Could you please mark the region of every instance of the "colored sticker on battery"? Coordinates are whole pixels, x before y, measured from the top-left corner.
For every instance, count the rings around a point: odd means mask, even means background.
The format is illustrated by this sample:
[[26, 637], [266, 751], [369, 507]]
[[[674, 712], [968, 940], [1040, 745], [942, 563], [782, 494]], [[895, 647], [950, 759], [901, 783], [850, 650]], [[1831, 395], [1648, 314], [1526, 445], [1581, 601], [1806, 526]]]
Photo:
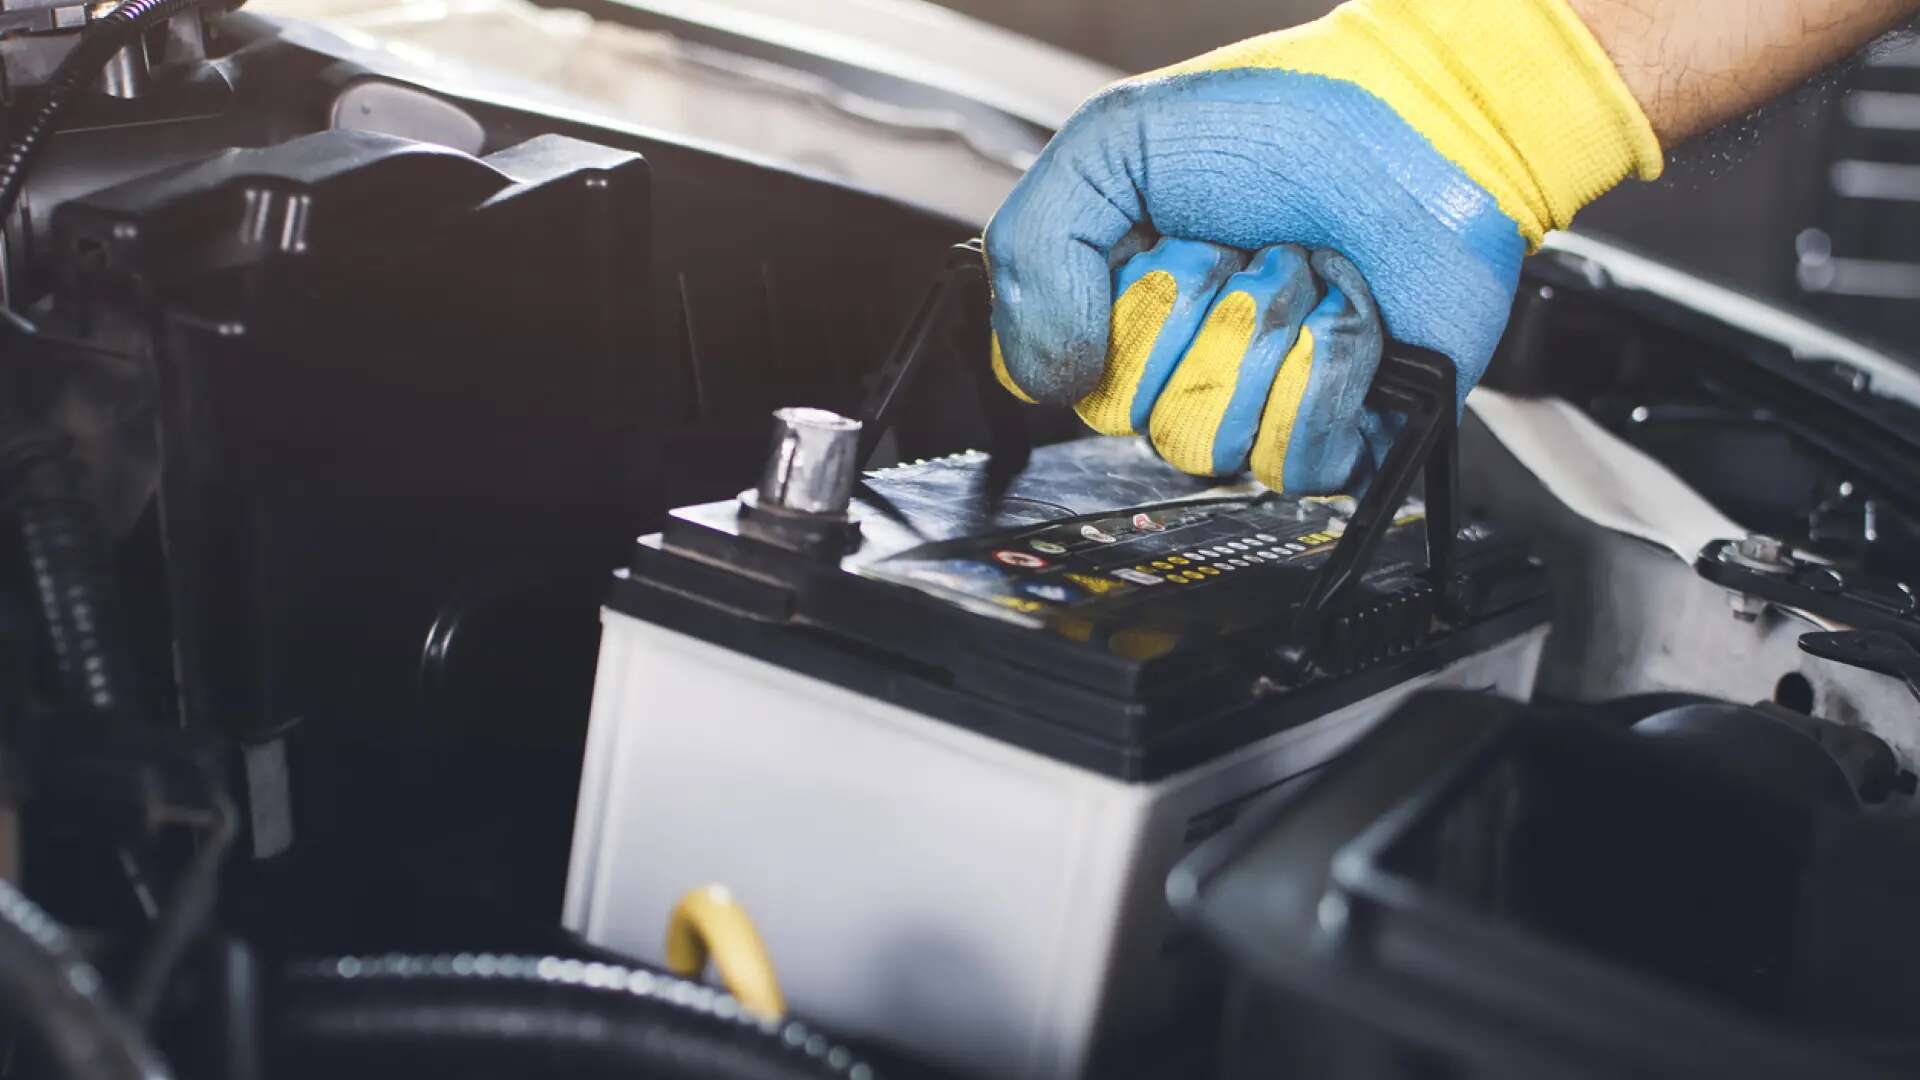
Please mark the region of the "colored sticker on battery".
[[[1025, 616], [1044, 614], [1050, 618], [1093, 605], [1132, 605], [1165, 584], [1196, 592], [1222, 577], [1252, 583], [1263, 573], [1296, 572], [1301, 563], [1318, 558], [1337, 543], [1345, 522], [1328, 516], [1325, 504], [1303, 504], [1323, 511], [1302, 519], [1300, 504], [1266, 498], [1182, 504], [1147, 510], [1120, 510], [1095, 518], [1081, 518], [1007, 532], [932, 543], [858, 568], [863, 575], [897, 581], [929, 593], [944, 594], [975, 610], [996, 609]], [[1394, 521], [1396, 527], [1422, 520], [1419, 514], [1405, 512]]]

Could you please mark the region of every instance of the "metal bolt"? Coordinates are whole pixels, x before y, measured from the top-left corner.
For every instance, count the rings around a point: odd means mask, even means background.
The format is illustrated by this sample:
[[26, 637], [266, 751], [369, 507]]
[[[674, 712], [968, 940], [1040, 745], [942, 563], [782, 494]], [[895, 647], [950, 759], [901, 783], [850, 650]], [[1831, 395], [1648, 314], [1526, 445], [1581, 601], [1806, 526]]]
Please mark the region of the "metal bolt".
[[1786, 544], [1782, 541], [1768, 536], [1754, 534], [1738, 541], [1736, 548], [1740, 556], [1753, 562], [1770, 565], [1778, 565], [1787, 561], [1788, 552]]
[[1728, 599], [1731, 612], [1736, 620], [1749, 623], [1756, 622], [1767, 606], [1767, 602], [1760, 597], [1745, 593], [1731, 592]]
[[1722, 562], [1738, 566], [1755, 573], [1777, 575], [1788, 573], [1794, 565], [1790, 547], [1783, 541], [1767, 536], [1754, 534], [1722, 547], [1719, 557]]
[[848, 508], [859, 464], [856, 460], [861, 423], [819, 408], [783, 408], [773, 413], [776, 423], [770, 454], [757, 492], [762, 508], [805, 514], [828, 515], [844, 514]]

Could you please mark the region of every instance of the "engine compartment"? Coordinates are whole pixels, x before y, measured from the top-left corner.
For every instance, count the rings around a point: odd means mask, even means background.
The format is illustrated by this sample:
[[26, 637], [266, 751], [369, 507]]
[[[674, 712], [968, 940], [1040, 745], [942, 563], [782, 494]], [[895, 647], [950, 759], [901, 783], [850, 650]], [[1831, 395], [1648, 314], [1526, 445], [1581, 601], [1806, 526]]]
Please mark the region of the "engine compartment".
[[[633, 573], [634, 538], [672, 528], [670, 511], [731, 501], [760, 474], [772, 410], [799, 405], [857, 416], [948, 251], [978, 224], [717, 147], [402, 76], [345, 42], [271, 17], [190, 9], [206, 54], [157, 65], [137, 95], [81, 94], [31, 173], [6, 233], [6, 480], [13, 518], [0, 601], [14, 858], [4, 877], [83, 940], [65, 960], [96, 967], [182, 1074], [314, 1076], [345, 1065], [382, 1074], [534, 1075], [580, 1053], [578, 1069], [627, 1067], [584, 1029], [689, 1038], [678, 1075], [934, 1075], [956, 1063], [838, 1014], [833, 1033], [757, 1024], [737, 1003], [561, 927], [603, 618], [616, 569]], [[1526, 540], [1552, 597], [1531, 708], [1611, 729], [1712, 702], [1736, 710], [1682, 729], [1726, 781], [1884, 822], [1899, 851], [1920, 751], [1920, 716], [1904, 655], [1920, 645], [1920, 608], [1906, 582], [1920, 575], [1920, 378], [1893, 360], [1657, 283], [1630, 257], [1574, 236], [1532, 260], [1501, 355], [1460, 429], [1460, 516]], [[868, 467], [942, 459], [996, 438], [963, 370], [925, 372]], [[1214, 997], [1128, 1062], [1142, 1075], [1204, 1075], [1221, 1043]], [[1021, 422], [1043, 448], [1080, 437], [1071, 415], [1033, 410]], [[516, 986], [565, 1006], [515, 1022]], [[1810, 650], [1809, 630], [1880, 634]], [[1722, 535], [1660, 530], [1680, 520], [1733, 525]], [[1784, 731], [1800, 741], [1779, 760], [1764, 749]], [[22, 1075], [61, 1057], [29, 1049]], [[995, 1037], [956, 1027], [950, 1044]]]

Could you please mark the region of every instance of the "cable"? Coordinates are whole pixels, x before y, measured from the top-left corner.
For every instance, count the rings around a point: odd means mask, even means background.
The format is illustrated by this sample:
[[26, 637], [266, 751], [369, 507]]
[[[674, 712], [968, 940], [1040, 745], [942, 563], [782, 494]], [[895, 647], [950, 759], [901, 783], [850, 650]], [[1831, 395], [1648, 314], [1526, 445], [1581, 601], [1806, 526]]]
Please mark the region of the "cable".
[[238, 813], [231, 799], [213, 782], [209, 780], [211, 809], [215, 816], [208, 835], [186, 867], [151, 934], [128, 983], [127, 1010], [143, 1026], [151, 1022], [171, 977], [185, 954], [207, 928], [217, 905], [220, 870], [238, 832]]
[[548, 957], [461, 954], [433, 956], [344, 957], [295, 965], [287, 974], [276, 1031], [282, 1061], [331, 1075], [334, 1065], [379, 1061], [405, 1074], [496, 1075], [516, 1068], [529, 1075], [595, 1075], [768, 1080], [876, 1080], [875, 1069], [826, 1035], [797, 1021], [756, 1018], [728, 994], [674, 976], [612, 964]]
[[0, 1003], [38, 1036], [57, 1075], [72, 1080], [167, 1080], [171, 1073], [132, 1022], [105, 999], [101, 975], [80, 955], [64, 929], [9, 883], [0, 879]]
[[138, 40], [139, 35], [151, 27], [207, 0], [124, 0], [115, 9], [90, 23], [82, 32], [80, 41], [56, 68], [45, 87], [43, 98], [18, 128], [18, 132], [0, 155], [0, 224], [12, 218], [24, 188], [26, 174], [74, 96], [102, 70], [115, 53]]

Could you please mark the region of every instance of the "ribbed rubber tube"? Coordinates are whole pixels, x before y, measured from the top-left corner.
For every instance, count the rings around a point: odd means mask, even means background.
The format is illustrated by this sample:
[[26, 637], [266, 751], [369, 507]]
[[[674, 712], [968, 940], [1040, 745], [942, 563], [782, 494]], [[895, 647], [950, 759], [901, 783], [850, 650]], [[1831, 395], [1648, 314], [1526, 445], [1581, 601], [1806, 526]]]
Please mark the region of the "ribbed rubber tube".
[[634, 1076], [722, 1080], [875, 1080], [876, 1070], [826, 1034], [795, 1020], [764, 1020], [751, 1015], [726, 993], [674, 976], [603, 963], [551, 957], [464, 955], [347, 957], [295, 964], [284, 979], [274, 1028], [279, 1074], [334, 1075], [349, 1063], [363, 1077], [374, 1062], [398, 1075]]
[[17, 518], [24, 552], [45, 629], [68, 705], [110, 726], [129, 727], [138, 723], [139, 707], [131, 660], [122, 637], [122, 618], [104, 530], [96, 510], [81, 490], [79, 469], [63, 439], [22, 434], [0, 450], [0, 495]]

